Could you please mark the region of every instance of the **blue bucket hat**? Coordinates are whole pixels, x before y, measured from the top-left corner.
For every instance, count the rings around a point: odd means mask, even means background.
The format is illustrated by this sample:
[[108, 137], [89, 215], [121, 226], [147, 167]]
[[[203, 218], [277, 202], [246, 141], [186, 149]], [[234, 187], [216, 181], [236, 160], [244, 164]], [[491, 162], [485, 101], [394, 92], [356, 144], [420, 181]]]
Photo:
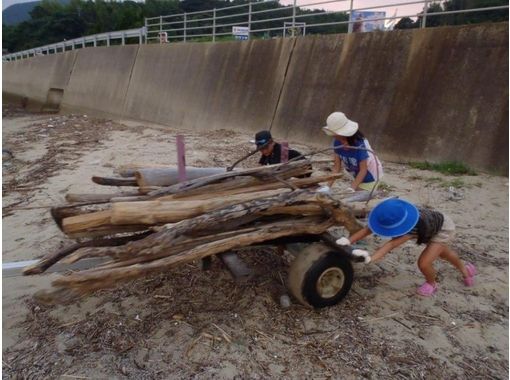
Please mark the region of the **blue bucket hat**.
[[419, 219], [419, 211], [415, 205], [403, 199], [391, 198], [379, 203], [370, 213], [368, 217], [368, 225], [371, 231], [377, 235], [384, 237], [396, 237], [404, 235], [410, 232], [416, 225]]

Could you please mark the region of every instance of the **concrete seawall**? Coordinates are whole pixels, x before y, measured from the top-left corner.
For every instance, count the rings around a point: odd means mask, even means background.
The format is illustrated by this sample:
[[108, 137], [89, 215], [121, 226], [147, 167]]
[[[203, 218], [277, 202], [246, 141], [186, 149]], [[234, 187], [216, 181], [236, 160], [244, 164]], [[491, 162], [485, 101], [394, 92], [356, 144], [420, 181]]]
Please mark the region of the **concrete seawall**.
[[384, 158], [397, 161], [426, 160], [437, 162], [449, 160], [461, 161], [474, 167], [508, 173], [508, 23], [462, 27], [436, 28], [393, 32], [311, 37], [297, 40], [273, 127], [275, 135], [304, 141], [328, 143], [328, 139], [316, 130], [333, 110], [341, 110], [358, 123], [372, 145]]
[[216, 44], [208, 43], [199, 44], [194, 43], [165, 46], [151, 45], [141, 47], [135, 64], [124, 110], [125, 115], [137, 119], [151, 121], [168, 125], [197, 129], [236, 129], [253, 130], [269, 127], [277, 104], [293, 42], [287, 38], [271, 41], [261, 41], [233, 42]]
[[34, 57], [32, 58], [3, 64], [2, 69], [3, 76], [2, 85], [2, 89], [3, 93], [27, 99], [29, 103], [42, 104], [46, 104], [50, 89], [54, 88], [62, 90], [66, 88], [71, 76], [76, 57], [76, 51], [71, 51], [60, 54]]
[[92, 50], [84, 49], [78, 50], [71, 78], [65, 91], [61, 106], [63, 111], [79, 110], [97, 114], [123, 116], [124, 103], [126, 98], [132, 70], [139, 47], [138, 45], [129, 45], [127, 46], [99, 47]]
[[119, 116], [197, 130], [228, 129], [252, 131], [270, 127], [276, 138], [326, 145], [330, 143], [320, 130], [330, 112], [341, 110], [358, 123], [382, 158], [399, 161], [424, 160], [435, 162], [457, 160], [476, 168], [504, 174], [508, 173], [508, 23], [343, 35], [314, 36], [299, 38], [220, 43], [198, 43], [87, 48], [78, 51], [3, 63], [3, 90], [5, 94], [25, 97], [40, 103], [47, 101], [50, 88], [58, 87], [63, 90], [62, 111], [82, 110], [100, 115]]

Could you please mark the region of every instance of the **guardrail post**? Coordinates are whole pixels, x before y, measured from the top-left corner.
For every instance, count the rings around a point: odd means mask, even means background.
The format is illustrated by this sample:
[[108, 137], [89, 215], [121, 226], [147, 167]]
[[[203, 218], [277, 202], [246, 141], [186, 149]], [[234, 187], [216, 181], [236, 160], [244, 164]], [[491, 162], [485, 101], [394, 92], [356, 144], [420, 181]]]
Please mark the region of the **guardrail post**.
[[291, 37], [295, 37], [295, 25], [296, 7], [296, 0], [294, 0], [293, 3], [293, 7], [292, 22], [292, 26]]
[[251, 37], [251, 30], [252, 12], [252, 4], [250, 1], [248, 11], [248, 38], [250, 41]]
[[75, 44], [73, 39], [71, 42], [71, 47], [73, 51], [75, 48]]
[[349, 34], [352, 33], [353, 29], [353, 17], [352, 19], [353, 11], [353, 0], [351, 0], [350, 3], [349, 17], [348, 32]]
[[93, 45], [95, 47], [97, 47], [97, 36], [94, 36]]
[[86, 43], [84, 37], [82, 40], [82, 48], [85, 48], [86, 47]]
[[212, 42], [215, 42], [216, 32], [216, 8], [214, 8], [213, 11], [213, 19], [212, 36]]
[[139, 44], [142, 44], [143, 42], [143, 29], [140, 29], [139, 34]]
[[421, 20], [421, 28], [425, 28], [426, 26], [426, 21], [428, 8], [428, 4], [429, 0], [425, 0], [424, 3], [423, 16]]
[[187, 13], [184, 13], [183, 28], [183, 41], [186, 42], [187, 35], [186, 31], [187, 33], [186, 27], [187, 29]]
[[110, 45], [110, 33], [107, 33], [106, 44], [107, 42], [107, 47], [111, 46]]
[[144, 20], [144, 22], [145, 30], [144, 28], [145, 34], [145, 44], [147, 44], [148, 27], [148, 21], [146, 17]]

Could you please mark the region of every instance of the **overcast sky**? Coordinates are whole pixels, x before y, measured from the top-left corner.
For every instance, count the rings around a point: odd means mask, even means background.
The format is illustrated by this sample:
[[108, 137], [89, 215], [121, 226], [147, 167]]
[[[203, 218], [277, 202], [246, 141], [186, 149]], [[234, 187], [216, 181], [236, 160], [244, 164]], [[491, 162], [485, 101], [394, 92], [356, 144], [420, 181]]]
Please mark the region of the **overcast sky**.
[[[410, 0], [353, 0], [353, 8], [356, 9], [370, 7], [370, 10], [379, 11], [385, 11], [388, 16], [393, 16], [396, 10], [398, 16], [402, 17], [403, 16], [415, 15], [423, 9], [423, 5], [419, 4], [394, 6], [387, 8], [374, 8], [386, 4], [390, 4], [410, 2]], [[309, 8], [321, 8], [331, 10], [348, 10], [350, 6], [350, 0], [341, 0], [336, 3], [330, 4], [321, 4], [316, 6], [308, 7]], [[13, 4], [27, 2], [33, 0], [3, 0], [2, 5], [3, 9]], [[296, 0], [298, 6], [320, 2], [320, 0]], [[285, 5], [292, 4], [294, 0], [280, 0], [280, 3]]]
[[3, 10], [13, 4], [20, 3], [29, 2], [34, 0], [2, 0], [2, 8]]

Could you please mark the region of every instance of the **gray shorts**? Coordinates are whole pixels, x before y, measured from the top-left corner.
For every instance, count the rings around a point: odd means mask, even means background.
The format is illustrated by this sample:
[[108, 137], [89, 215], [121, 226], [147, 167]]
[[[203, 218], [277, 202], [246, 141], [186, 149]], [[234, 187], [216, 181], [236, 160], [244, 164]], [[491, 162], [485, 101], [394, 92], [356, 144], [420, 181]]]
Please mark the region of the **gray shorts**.
[[442, 227], [438, 234], [431, 239], [431, 242], [446, 244], [450, 243], [454, 238], [455, 236], [455, 225], [454, 223], [449, 216], [443, 214], [444, 218]]

